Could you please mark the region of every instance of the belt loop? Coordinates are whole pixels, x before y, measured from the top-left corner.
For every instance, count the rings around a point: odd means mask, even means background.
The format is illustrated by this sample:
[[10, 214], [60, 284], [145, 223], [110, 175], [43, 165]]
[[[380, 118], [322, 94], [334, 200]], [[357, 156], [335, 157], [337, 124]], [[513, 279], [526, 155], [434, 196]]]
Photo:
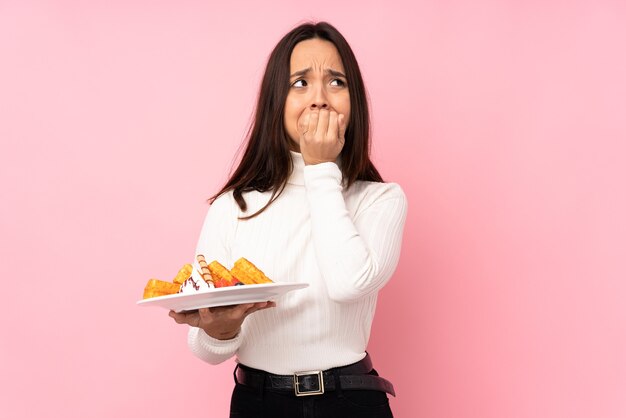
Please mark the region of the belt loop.
[[333, 369], [332, 371], [335, 383], [336, 396], [340, 399], [344, 397], [342, 392], [340, 376], [339, 371], [338, 369]]
[[371, 369], [369, 370], [366, 372], [368, 373], [372, 371], [370, 370], [373, 369], [373, 366], [371, 358], [368, 352], [366, 350], [366, 355], [362, 360], [362, 361], [369, 366], [367, 367]]
[[269, 379], [269, 377], [267, 373], [263, 373], [261, 376], [259, 387], [258, 398], [259, 401], [263, 402], [264, 398], [265, 391], [265, 387], [267, 384], [267, 379]]
[[236, 384], [239, 384], [237, 377], [237, 371], [239, 367], [239, 363], [237, 363], [235, 369], [234, 368], [233, 374], [234, 380]]

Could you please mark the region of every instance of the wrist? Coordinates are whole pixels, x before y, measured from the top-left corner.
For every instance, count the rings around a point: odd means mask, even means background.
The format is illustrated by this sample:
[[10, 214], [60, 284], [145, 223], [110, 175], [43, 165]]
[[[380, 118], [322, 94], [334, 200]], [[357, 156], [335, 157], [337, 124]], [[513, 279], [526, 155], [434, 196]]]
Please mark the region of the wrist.
[[238, 329], [234, 331], [218, 331], [206, 329], [203, 329], [206, 334], [215, 339], [224, 341], [234, 339], [239, 334], [240, 330], [241, 329]]
[[305, 166], [314, 165], [320, 164], [328, 162], [332, 162], [334, 161], [326, 160], [304, 160]]

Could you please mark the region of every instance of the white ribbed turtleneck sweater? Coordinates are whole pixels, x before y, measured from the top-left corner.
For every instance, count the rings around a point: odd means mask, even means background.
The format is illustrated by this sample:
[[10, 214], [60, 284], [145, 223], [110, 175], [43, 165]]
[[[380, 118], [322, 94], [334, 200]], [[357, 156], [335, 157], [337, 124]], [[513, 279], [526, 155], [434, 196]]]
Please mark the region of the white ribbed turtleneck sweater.
[[250, 192], [243, 195], [249, 207], [245, 214], [241, 212], [230, 192], [215, 200], [209, 210], [201, 232], [196, 254], [204, 254], [207, 260], [217, 260], [230, 269], [239, 257], [246, 257], [275, 282], [308, 282], [310, 287], [290, 292], [276, 300], [276, 307], [258, 311], [247, 317], [237, 338], [224, 341], [214, 339], [198, 328], [190, 327], [188, 344], [194, 354], [209, 363], [217, 364], [235, 355], [240, 363], [276, 374], [290, 374], [298, 371], [323, 370], [356, 362], [365, 356], [378, 292], [392, 276], [398, 262], [407, 208], [406, 196], [397, 184], [358, 181], [348, 189], [343, 188], [341, 171], [335, 162], [305, 166], [301, 154], [292, 152], [294, 169], [282, 194], [260, 216], [244, 221], [237, 220], [239, 216], [254, 213], [268, 202], [271, 193]]

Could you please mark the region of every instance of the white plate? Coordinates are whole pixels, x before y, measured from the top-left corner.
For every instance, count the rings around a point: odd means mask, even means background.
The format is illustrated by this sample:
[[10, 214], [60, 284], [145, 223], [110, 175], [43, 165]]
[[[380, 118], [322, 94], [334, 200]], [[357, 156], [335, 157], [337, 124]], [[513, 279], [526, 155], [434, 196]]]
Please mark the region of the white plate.
[[193, 310], [206, 307], [213, 307], [249, 303], [269, 301], [275, 300], [279, 296], [293, 290], [309, 287], [309, 283], [266, 283], [215, 288], [201, 292], [189, 294], [175, 294], [156, 297], [141, 300], [137, 302], [138, 305], [147, 306], [159, 306], [176, 312]]

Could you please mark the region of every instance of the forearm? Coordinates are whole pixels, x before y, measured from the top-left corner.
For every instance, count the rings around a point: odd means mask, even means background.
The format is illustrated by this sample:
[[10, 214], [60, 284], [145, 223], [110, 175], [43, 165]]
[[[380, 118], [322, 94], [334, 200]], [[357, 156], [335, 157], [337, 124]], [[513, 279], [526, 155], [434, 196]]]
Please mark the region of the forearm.
[[370, 207], [361, 209], [353, 220], [342, 194], [341, 173], [337, 166], [333, 164], [312, 169], [307, 168], [305, 176], [312, 224], [312, 236], [320, 268], [327, 285], [330, 298], [340, 301], [350, 301], [378, 290], [386, 283], [393, 273], [399, 259], [402, 234], [406, 213], [406, 200], [399, 188], [377, 197], [370, 203]]
[[194, 327], [190, 327], [188, 335], [188, 345], [191, 351], [200, 359], [211, 364], [218, 364], [230, 358], [235, 354], [241, 343], [242, 338], [240, 333], [236, 334], [234, 338], [222, 340], [214, 338], [205, 333], [202, 329]]

